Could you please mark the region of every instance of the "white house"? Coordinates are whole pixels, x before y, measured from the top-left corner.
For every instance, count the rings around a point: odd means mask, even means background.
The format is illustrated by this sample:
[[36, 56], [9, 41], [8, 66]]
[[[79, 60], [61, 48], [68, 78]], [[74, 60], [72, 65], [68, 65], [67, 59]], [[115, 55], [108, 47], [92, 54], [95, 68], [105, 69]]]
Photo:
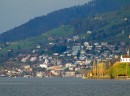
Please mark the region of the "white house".
[[126, 55], [121, 55], [121, 57], [120, 61], [123, 62], [129, 62], [130, 64], [130, 56]]
[[30, 61], [32, 61], [30, 62], [36, 61], [37, 57], [31, 57]]
[[38, 65], [42, 68], [48, 68], [48, 65], [45, 63]]
[[127, 52], [127, 55], [121, 55], [121, 57], [120, 61], [123, 62], [129, 62], [130, 64], [130, 60], [129, 49]]

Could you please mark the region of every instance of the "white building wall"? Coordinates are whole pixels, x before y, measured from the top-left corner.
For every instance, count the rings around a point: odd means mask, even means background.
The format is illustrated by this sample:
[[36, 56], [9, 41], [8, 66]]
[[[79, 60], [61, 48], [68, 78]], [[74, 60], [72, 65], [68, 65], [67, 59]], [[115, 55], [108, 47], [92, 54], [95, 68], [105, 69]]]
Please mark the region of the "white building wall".
[[121, 59], [120, 62], [129, 62], [130, 64], [130, 58], [123, 58], [121, 55]]

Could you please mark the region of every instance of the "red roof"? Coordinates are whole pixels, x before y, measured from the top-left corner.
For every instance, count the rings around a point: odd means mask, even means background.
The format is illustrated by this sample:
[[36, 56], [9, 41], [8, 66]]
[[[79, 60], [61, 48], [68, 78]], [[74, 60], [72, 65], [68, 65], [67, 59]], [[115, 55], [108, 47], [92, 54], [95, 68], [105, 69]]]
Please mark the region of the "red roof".
[[130, 58], [130, 56], [126, 55], [122, 55], [122, 58]]

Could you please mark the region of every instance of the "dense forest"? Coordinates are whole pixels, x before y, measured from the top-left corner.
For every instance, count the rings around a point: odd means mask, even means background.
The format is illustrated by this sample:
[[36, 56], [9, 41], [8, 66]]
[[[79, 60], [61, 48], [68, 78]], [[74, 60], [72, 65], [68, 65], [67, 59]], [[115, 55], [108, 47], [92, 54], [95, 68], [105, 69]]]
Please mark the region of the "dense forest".
[[129, 43], [130, 24], [130, 6], [125, 6], [127, 7], [124, 7], [115, 11], [110, 12], [103, 14], [105, 13], [101, 14], [95, 15], [95, 17], [86, 18], [84, 19], [76, 20], [74, 21], [76, 22], [72, 23], [72, 27], [73, 25], [75, 30], [74, 33], [80, 35], [84, 34], [84, 35], [88, 32], [86, 31], [90, 31], [92, 32], [87, 38], [88, 40], [95, 41], [109, 41], [117, 43], [118, 42], [123, 42], [123, 41], [127, 43]]
[[71, 8], [62, 9], [48, 14], [47, 16], [43, 16], [37, 17], [20, 26], [14, 28], [0, 35], [0, 42], [13, 41], [15, 41], [27, 38], [28, 37], [36, 36], [53, 29], [61, 25], [65, 25], [69, 24], [73, 22], [73, 23], [77, 20], [82, 19], [88, 17], [92, 17], [96, 15], [97, 14], [103, 13], [115, 10], [119, 8], [123, 5], [116, 1], [119, 1], [117, 0], [96, 0], [89, 2], [84, 5], [71, 7]]

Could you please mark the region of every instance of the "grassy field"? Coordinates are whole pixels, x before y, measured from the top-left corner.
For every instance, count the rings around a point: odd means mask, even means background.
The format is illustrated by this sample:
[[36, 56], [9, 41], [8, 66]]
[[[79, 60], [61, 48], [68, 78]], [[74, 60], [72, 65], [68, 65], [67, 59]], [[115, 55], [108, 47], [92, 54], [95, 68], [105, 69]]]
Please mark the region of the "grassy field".
[[119, 76], [130, 76], [130, 63], [124, 63], [118, 62], [116, 63], [112, 66], [112, 67], [108, 69], [106, 73], [109, 74], [110, 74], [115, 78], [117, 78]]
[[24, 40], [19, 40], [21, 41], [14, 42], [11, 44], [5, 47], [1, 50], [0, 49], [0, 54], [3, 54], [7, 52], [7, 50], [11, 49], [16, 50], [18, 50], [19, 46], [21, 50], [23, 50], [30, 49], [35, 47], [37, 43], [43, 43], [47, 42], [48, 37], [51, 37], [49, 36], [56, 38], [63, 37], [67, 37], [72, 36], [74, 28], [68, 25], [65, 26], [63, 25], [57, 28], [44, 33], [36, 37], [32, 37]]

